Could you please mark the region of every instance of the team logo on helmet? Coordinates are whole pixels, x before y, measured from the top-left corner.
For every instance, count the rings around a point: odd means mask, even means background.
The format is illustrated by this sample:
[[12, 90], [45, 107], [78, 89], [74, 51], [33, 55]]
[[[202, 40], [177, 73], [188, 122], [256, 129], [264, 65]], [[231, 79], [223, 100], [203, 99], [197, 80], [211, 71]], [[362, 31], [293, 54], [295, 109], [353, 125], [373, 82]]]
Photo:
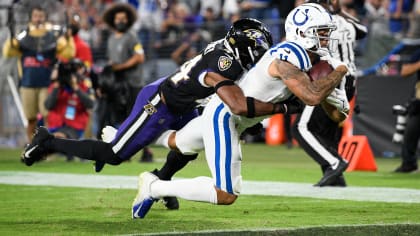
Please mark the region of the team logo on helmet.
[[[297, 9], [294, 14], [293, 17], [293, 21], [297, 26], [301, 26], [305, 24], [308, 21], [309, 17], [308, 15], [309, 9], [305, 9], [304, 12], [300, 11], [302, 9]], [[303, 13], [298, 16], [304, 15], [304, 19], [298, 22], [297, 18], [296, 17], [299, 12]]]
[[255, 41], [255, 42], [254, 46], [262, 46], [263, 48], [268, 49], [269, 47], [268, 43], [266, 42], [264, 34], [260, 31], [255, 29], [246, 29], [248, 30], [244, 30], [245, 35], [250, 39]]
[[232, 59], [228, 57], [224, 56], [220, 56], [218, 62], [218, 67], [220, 71], [224, 71], [230, 68], [232, 64]]

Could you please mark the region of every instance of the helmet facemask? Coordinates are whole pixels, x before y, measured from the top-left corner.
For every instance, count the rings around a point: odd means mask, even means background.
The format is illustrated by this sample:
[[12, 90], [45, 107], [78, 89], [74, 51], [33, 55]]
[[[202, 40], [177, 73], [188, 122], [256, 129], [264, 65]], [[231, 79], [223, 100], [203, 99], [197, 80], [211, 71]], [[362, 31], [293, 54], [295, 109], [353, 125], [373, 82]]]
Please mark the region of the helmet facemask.
[[[333, 31], [337, 29], [335, 25], [327, 25], [325, 26], [318, 26], [310, 27], [303, 32], [302, 35], [304, 37], [308, 39], [306, 40], [312, 41], [307, 45], [313, 45], [313, 47], [306, 49], [321, 56], [329, 55], [328, 54], [332, 52], [333, 52], [337, 49], [338, 39], [331, 38], [330, 36]], [[327, 41], [326, 46], [325, 44], [323, 45], [322, 41]]]

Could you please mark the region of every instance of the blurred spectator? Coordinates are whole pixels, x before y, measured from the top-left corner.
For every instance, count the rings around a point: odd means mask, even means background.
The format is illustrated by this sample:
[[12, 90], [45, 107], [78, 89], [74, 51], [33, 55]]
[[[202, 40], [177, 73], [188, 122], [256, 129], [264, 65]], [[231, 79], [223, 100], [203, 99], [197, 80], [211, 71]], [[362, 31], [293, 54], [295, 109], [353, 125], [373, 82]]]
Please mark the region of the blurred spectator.
[[157, 32], [159, 32], [164, 18], [164, 14], [163, 9], [167, 7], [165, 1], [157, 0], [138, 0], [138, 4], [137, 8], [138, 18], [136, 22], [133, 26], [134, 30], [138, 32], [138, 36], [141, 42], [145, 46], [145, 50], [147, 54], [153, 43], [158, 37]]
[[[170, 53], [175, 50], [178, 46], [182, 39], [185, 35], [195, 31], [194, 21], [191, 21], [191, 11], [187, 4], [181, 3], [175, 3], [168, 8], [167, 16], [162, 23], [161, 28], [161, 36], [160, 40], [155, 43], [154, 47], [157, 51], [160, 57], [166, 58], [170, 57]], [[190, 28], [184, 31], [185, 24], [188, 20]]]
[[285, 36], [285, 30], [284, 23], [286, 18], [288, 14], [295, 6], [295, 0], [282, 0], [281, 2], [279, 1], [272, 1], [272, 5], [276, 7], [279, 13], [279, 15], [280, 19], [281, 19], [279, 28], [280, 32], [280, 38], [281, 42], [282, 40]]
[[[62, 138], [78, 139], [82, 137], [88, 124], [90, 114], [89, 110], [93, 108], [94, 101], [94, 97], [91, 85], [90, 79], [86, 76], [87, 72], [84, 62], [79, 59], [74, 59], [67, 63], [58, 63], [51, 76], [53, 81], [48, 90], [48, 96], [44, 103], [49, 112], [48, 113], [47, 121], [49, 131], [57, 137]], [[73, 157], [69, 156], [67, 158], [68, 161], [73, 160]]]
[[391, 32], [395, 37], [400, 38], [404, 35], [403, 34], [407, 32], [409, 25], [408, 14], [411, 12], [413, 4], [412, 6], [413, 1], [411, 0], [390, 0], [388, 10], [390, 15], [389, 24], [389, 28]]
[[[279, 26], [279, 13], [277, 8], [270, 7], [271, 5], [271, 0], [245, 0], [240, 3], [241, 11], [241, 17], [246, 17], [258, 19], [265, 23], [272, 34], [273, 40], [275, 42], [280, 42], [280, 34], [281, 32]], [[281, 4], [283, 3], [278, 3]]]
[[401, 72], [401, 76], [406, 77], [415, 74], [417, 75], [417, 81], [415, 87], [415, 97], [410, 103], [407, 109], [408, 115], [406, 126], [403, 139], [401, 157], [402, 155], [402, 164], [394, 171], [401, 173], [409, 173], [418, 170], [418, 163], [416, 153], [418, 144], [420, 137], [420, 49], [417, 49], [412, 55], [410, 61], [402, 65]]
[[90, 47], [86, 42], [79, 37], [79, 33], [81, 26], [81, 18], [78, 14], [74, 14], [70, 17], [70, 21], [69, 28], [71, 32], [74, 41], [76, 53], [75, 58], [77, 58], [81, 60], [84, 64], [86, 67], [88, 73], [93, 64], [92, 55]]
[[52, 27], [47, 21], [47, 14], [45, 10], [38, 6], [34, 6], [30, 12], [30, 21], [27, 29], [22, 32], [15, 38], [6, 41], [3, 47], [3, 55], [6, 57], [19, 56], [22, 70], [20, 85], [20, 93], [25, 115], [28, 121], [27, 132], [28, 141], [31, 141], [37, 122], [37, 114], [40, 113], [44, 117], [48, 114], [44, 106], [44, 102], [47, 96], [47, 89], [50, 83], [50, 78], [54, 63], [57, 56], [68, 59], [74, 57], [75, 53], [75, 48], [73, 40], [69, 34], [57, 38], [54, 32], [50, 30]]
[[187, 61], [197, 55], [198, 51], [194, 44], [200, 37], [198, 33], [195, 33], [191, 35], [192, 36], [180, 44], [180, 46], [175, 49], [171, 54], [171, 58], [178, 66], [182, 65], [185, 61]]
[[222, 18], [214, 12], [214, 8], [210, 7], [205, 10], [204, 15], [201, 15], [199, 20], [198, 23], [200, 25], [199, 29], [202, 40], [199, 41], [205, 40], [204, 41], [206, 42], [202, 42], [203, 45], [199, 47], [202, 48], [210, 42], [218, 39], [223, 37], [224, 36], [227, 29]]
[[[114, 75], [114, 79], [113, 83], [109, 85], [107, 89], [100, 88], [105, 100], [106, 108], [101, 118], [100, 127], [102, 128], [109, 124], [117, 129], [129, 115], [132, 107], [135, 102], [137, 94], [141, 89], [143, 85], [142, 70], [142, 65], [145, 60], [143, 48], [136, 35], [130, 30], [137, 18], [136, 11], [131, 5], [123, 3], [116, 3], [105, 11], [103, 18], [105, 23], [111, 28], [113, 32], [108, 39], [107, 48], [107, 54], [109, 61], [109, 65], [112, 69]], [[152, 161], [152, 157], [150, 149], [143, 149], [142, 161]]]
[[209, 8], [211, 8], [214, 15], [218, 18], [221, 16], [222, 10], [222, 0], [200, 0], [200, 9], [199, 14], [201, 15], [205, 15]]
[[390, 30], [389, 32], [388, 27], [387, 10], [385, 6], [384, 7], [385, 1], [383, 0], [366, 0], [364, 6], [365, 10], [365, 14], [363, 22], [367, 25], [369, 29], [369, 33], [370, 37], [374, 37], [378, 36], [380, 37], [384, 35], [390, 35]]
[[354, 0], [341, 0], [341, 6], [342, 10], [354, 17], [357, 17], [358, 15], [356, 7]]
[[409, 31], [407, 35], [407, 37], [412, 38], [420, 38], [420, 0], [415, 0], [413, 7], [412, 16], [411, 14], [410, 20], [410, 24]]
[[[233, 16], [237, 16], [239, 19], [240, 13], [240, 8], [238, 0], [225, 0], [222, 7], [222, 11], [223, 11], [222, 15], [224, 19], [226, 19], [231, 20], [229, 19]], [[235, 22], [233, 21], [235, 20], [231, 21], [229, 22]]]

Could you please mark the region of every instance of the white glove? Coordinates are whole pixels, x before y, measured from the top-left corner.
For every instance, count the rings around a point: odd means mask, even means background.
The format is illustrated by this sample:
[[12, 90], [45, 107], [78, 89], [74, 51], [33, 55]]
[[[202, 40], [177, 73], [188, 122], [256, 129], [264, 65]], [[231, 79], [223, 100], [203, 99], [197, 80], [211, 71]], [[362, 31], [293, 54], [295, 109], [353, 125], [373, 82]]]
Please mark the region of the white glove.
[[334, 69], [335, 69], [341, 65], [345, 66], [348, 70], [347, 64], [337, 59], [333, 58], [329, 55], [325, 56], [324, 56], [319, 59], [327, 61]]
[[109, 143], [115, 138], [117, 131], [118, 130], [111, 126], [107, 126], [102, 129], [102, 131], [101, 138], [103, 142]]
[[343, 90], [335, 88], [331, 94], [325, 99], [328, 103], [337, 108], [338, 111], [343, 114], [347, 117], [350, 109], [350, 105], [347, 99], [347, 97], [345, 91], [346, 90]]

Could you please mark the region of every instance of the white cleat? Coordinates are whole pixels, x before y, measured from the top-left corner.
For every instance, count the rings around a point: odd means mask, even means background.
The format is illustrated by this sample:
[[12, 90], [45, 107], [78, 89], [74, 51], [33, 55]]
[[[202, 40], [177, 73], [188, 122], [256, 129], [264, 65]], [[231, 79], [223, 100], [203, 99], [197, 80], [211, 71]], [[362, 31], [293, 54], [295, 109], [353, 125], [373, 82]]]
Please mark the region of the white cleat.
[[133, 202], [132, 207], [132, 218], [135, 219], [140, 218], [144, 218], [152, 206], [153, 204], [157, 199], [154, 199], [151, 195], [151, 184], [159, 179], [157, 176], [149, 172], [144, 172], [139, 175], [138, 188], [138, 192]]

